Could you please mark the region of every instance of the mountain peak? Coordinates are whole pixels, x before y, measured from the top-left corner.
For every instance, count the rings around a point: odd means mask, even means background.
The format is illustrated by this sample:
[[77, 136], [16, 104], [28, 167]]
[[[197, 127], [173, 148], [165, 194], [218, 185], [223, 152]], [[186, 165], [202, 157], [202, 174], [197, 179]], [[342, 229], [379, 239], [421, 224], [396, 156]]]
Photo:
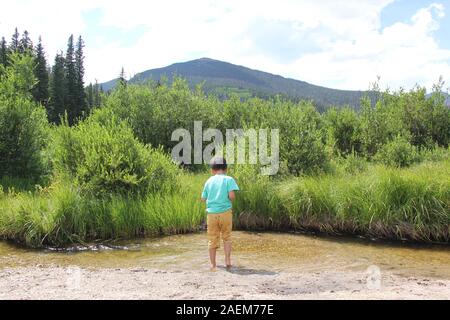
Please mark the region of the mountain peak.
[[219, 60], [215, 60], [207, 57], [203, 57], [199, 59], [196, 60], [201, 61], [217, 61]]
[[[347, 105], [359, 108], [360, 100], [364, 93], [360, 91], [347, 91], [331, 89], [313, 85], [302, 81], [291, 79], [287, 79], [283, 77], [218, 60], [212, 59], [208, 57], [203, 57], [196, 60], [173, 64], [169, 66], [162, 68], [150, 70], [138, 74], [130, 80], [130, 83], [143, 83], [149, 80], [157, 81], [164, 77], [168, 78], [169, 82], [172, 81], [174, 74], [185, 78], [192, 87], [200, 83], [204, 83], [203, 88], [206, 92], [216, 94], [220, 97], [226, 97], [232, 94], [237, 94], [242, 97], [258, 96], [264, 98], [279, 94], [289, 98], [313, 100], [320, 110], [333, 105], [336, 106]], [[104, 90], [109, 90], [116, 86], [117, 81], [115, 80], [103, 84]]]

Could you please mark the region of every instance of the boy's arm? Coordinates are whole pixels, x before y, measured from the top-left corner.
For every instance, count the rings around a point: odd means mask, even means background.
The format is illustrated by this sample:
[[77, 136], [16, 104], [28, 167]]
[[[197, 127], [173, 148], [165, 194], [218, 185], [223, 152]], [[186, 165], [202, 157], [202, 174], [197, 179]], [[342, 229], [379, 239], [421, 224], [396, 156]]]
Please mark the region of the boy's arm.
[[236, 196], [235, 191], [239, 191], [240, 189], [237, 184], [235, 180], [232, 178], [231, 178], [228, 183], [228, 187], [229, 193], [228, 192], [229, 198], [232, 202], [235, 201]]
[[205, 185], [202, 192], [201, 198], [201, 202], [202, 202], [206, 203], [207, 201], [208, 194], [207, 190], [207, 186], [205, 183]]

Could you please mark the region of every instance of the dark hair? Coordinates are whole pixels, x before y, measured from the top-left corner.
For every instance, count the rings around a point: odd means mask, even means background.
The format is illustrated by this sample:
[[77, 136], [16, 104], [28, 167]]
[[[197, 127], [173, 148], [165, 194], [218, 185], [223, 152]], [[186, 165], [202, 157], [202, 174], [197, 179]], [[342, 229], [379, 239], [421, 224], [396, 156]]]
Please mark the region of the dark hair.
[[228, 166], [225, 158], [221, 157], [216, 157], [211, 160], [210, 165], [211, 169], [216, 171], [223, 170], [227, 170]]

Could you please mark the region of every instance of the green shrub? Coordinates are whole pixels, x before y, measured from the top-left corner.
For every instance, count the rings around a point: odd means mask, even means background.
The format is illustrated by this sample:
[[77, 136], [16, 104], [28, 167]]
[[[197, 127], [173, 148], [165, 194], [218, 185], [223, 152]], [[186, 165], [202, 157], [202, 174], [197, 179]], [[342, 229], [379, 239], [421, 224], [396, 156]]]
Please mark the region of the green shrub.
[[424, 149], [420, 151], [420, 157], [422, 161], [438, 162], [450, 159], [450, 148], [448, 149], [443, 148], [439, 147], [436, 146], [435, 148], [431, 149]]
[[148, 192], [153, 193], [161, 191], [171, 191], [176, 185], [178, 170], [168, 157], [159, 150], [155, 150], [140, 143], [134, 136], [132, 131], [125, 122], [117, 120], [113, 117], [101, 123], [95, 120], [95, 116], [71, 128], [67, 125], [63, 125], [55, 130], [54, 166], [57, 174], [61, 176], [70, 176], [83, 191], [99, 196], [114, 194], [143, 194]]
[[332, 108], [324, 116], [327, 126], [327, 131], [328, 139], [333, 145], [335, 153], [345, 155], [357, 152], [362, 152], [361, 147], [360, 134], [361, 121], [357, 112], [350, 108], [338, 109]]
[[360, 173], [366, 171], [368, 167], [368, 163], [366, 159], [357, 155], [353, 153], [345, 157], [342, 157], [337, 160], [338, 168], [341, 169], [344, 173], [353, 174]]
[[394, 140], [381, 147], [381, 148], [375, 157], [375, 160], [389, 166], [396, 167], [407, 167], [421, 160], [417, 148], [411, 145], [408, 140], [401, 136], [397, 136]]
[[45, 149], [48, 136], [48, 123], [45, 109], [41, 106], [32, 101], [31, 93], [30, 92], [36, 82], [33, 73], [33, 60], [30, 56], [10, 55], [11, 65], [6, 68], [0, 67], [0, 176], [9, 176], [15, 178], [26, 178], [34, 181], [40, 178], [46, 171]]
[[130, 125], [136, 136], [141, 142], [157, 147], [162, 146], [166, 152], [179, 143], [171, 141], [172, 133], [176, 130], [181, 128], [189, 130], [193, 133], [194, 125], [194, 121], [202, 121], [205, 129], [217, 127], [217, 123], [220, 118], [218, 115], [217, 100], [212, 98], [206, 98], [202, 92], [194, 93], [190, 90], [187, 81], [176, 77], [171, 85], [164, 84], [157, 86], [151, 84], [143, 85], [136, 85], [120, 86], [107, 97], [104, 105], [121, 119], [127, 121]]
[[[289, 170], [293, 174], [297, 175], [317, 173], [325, 170], [328, 164], [327, 154], [322, 133], [322, 121], [319, 114], [311, 104], [298, 104], [300, 105], [287, 106], [280, 111], [284, 115], [279, 115], [278, 124], [280, 131], [280, 148], [281, 160], [286, 162]], [[275, 124], [271, 127], [277, 128]]]

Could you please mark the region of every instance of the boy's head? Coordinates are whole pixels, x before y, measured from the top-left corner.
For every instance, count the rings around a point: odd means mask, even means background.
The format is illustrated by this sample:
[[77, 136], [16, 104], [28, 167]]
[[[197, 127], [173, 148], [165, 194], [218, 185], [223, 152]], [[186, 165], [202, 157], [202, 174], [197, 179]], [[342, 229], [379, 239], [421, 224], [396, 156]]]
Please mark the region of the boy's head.
[[211, 169], [213, 173], [222, 172], [226, 172], [228, 167], [226, 160], [222, 157], [216, 157], [211, 160], [210, 165]]

